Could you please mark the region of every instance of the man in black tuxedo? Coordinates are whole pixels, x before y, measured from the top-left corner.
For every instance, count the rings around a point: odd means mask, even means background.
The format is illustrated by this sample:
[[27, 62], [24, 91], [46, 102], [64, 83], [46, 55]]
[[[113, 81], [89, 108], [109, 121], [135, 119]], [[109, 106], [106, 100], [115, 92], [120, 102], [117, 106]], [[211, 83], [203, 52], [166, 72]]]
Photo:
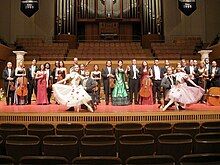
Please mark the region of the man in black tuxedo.
[[211, 84], [210, 83], [211, 87], [220, 87], [220, 70], [219, 66], [218, 68], [217, 65], [216, 61], [212, 61], [212, 67], [211, 65], [209, 72], [208, 70], [209, 76], [209, 77]]
[[55, 61], [55, 68], [53, 70], [51, 74], [52, 74], [53, 78], [53, 84], [57, 82], [58, 78], [58, 73], [60, 66], [59, 65], [59, 61]]
[[50, 99], [51, 99], [52, 91], [53, 78], [52, 73], [50, 69], [50, 63], [46, 62], [48, 63], [43, 64], [45, 65], [46, 76], [47, 84], [47, 91], [48, 103], [51, 104]]
[[15, 82], [15, 71], [12, 67], [12, 63], [10, 61], [9, 63], [8, 61], [7, 66], [3, 71], [2, 78], [3, 76], [4, 82], [4, 88], [6, 95], [6, 103], [8, 106], [10, 101], [12, 106], [14, 102], [14, 96], [15, 90], [14, 86]]
[[138, 68], [136, 64], [137, 63], [136, 59], [133, 59], [132, 62], [131, 66], [128, 66], [125, 72], [128, 76], [129, 80], [128, 85], [129, 85], [130, 99], [130, 104], [134, 103], [133, 102], [133, 94], [134, 96], [134, 102], [135, 104], [139, 104], [138, 101], [138, 94], [140, 86], [140, 76]]
[[[190, 78], [194, 83], [198, 85], [199, 77], [198, 68], [194, 66], [194, 60], [190, 60], [189, 62], [189, 66], [186, 66], [184, 70], [186, 73], [187, 74], [188, 74]], [[191, 85], [190, 83], [189, 85]]]
[[31, 104], [31, 100], [33, 92], [33, 90], [36, 97], [37, 95], [37, 83], [35, 77], [36, 73], [38, 69], [37, 65], [36, 67], [37, 61], [35, 58], [33, 61], [32, 59], [32, 65], [28, 68], [27, 72], [28, 84], [28, 104]]
[[97, 82], [90, 77], [90, 72], [87, 70], [85, 70], [85, 77], [81, 82], [81, 83], [85, 90], [91, 97], [92, 98], [91, 105], [94, 111], [96, 109], [95, 100], [95, 95], [96, 93], [94, 92], [94, 88], [98, 85]]
[[160, 60], [156, 59], [154, 60], [154, 64], [152, 68], [153, 76], [152, 78], [153, 82], [153, 99], [155, 105], [156, 102], [156, 98], [159, 104], [160, 103], [161, 97], [161, 81], [164, 75], [163, 70], [160, 66], [159, 68], [159, 61]]
[[115, 71], [112, 67], [112, 63], [109, 59], [106, 63], [106, 67], [102, 70], [103, 86], [104, 86], [105, 100], [107, 106], [109, 103], [109, 95], [111, 95], [113, 89], [114, 88], [110, 87], [110, 79], [114, 79], [115, 77]]

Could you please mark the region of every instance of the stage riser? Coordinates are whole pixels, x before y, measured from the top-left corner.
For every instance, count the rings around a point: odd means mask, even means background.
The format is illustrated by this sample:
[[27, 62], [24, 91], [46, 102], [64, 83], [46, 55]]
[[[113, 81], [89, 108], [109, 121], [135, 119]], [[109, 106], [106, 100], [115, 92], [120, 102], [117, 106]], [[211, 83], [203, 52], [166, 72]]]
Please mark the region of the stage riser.
[[220, 121], [220, 114], [216, 113], [200, 114], [184, 114], [176, 112], [171, 114], [172, 113], [165, 113], [167, 112], [160, 114], [150, 114], [146, 113], [143, 115], [139, 115], [135, 113], [126, 114], [126, 115], [120, 114], [122, 115], [110, 114], [93, 114], [89, 113], [75, 114], [76, 113], [70, 114], [56, 114], [58, 115], [50, 114], [41, 115], [37, 114], [22, 114], [22, 113], [18, 115], [11, 113], [10, 115], [9, 113], [0, 115], [0, 123], [22, 123], [27, 125], [31, 123], [49, 123], [55, 125], [62, 123], [80, 123], [86, 125], [84, 124], [95, 123], [110, 123], [114, 125], [120, 123], [139, 123], [143, 124], [157, 122], [167, 122], [171, 123], [186, 122], [198, 122], [200, 123], [208, 121]]

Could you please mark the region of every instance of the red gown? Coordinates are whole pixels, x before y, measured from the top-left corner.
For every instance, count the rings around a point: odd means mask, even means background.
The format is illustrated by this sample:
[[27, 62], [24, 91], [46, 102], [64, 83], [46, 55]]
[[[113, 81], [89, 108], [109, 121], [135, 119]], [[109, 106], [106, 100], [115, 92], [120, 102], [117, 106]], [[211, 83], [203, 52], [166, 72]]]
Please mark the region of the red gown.
[[43, 77], [39, 79], [38, 78], [37, 87], [37, 104], [48, 104], [47, 91], [47, 86], [46, 73], [40, 73], [42, 74], [38, 76], [44, 75], [43, 76]]

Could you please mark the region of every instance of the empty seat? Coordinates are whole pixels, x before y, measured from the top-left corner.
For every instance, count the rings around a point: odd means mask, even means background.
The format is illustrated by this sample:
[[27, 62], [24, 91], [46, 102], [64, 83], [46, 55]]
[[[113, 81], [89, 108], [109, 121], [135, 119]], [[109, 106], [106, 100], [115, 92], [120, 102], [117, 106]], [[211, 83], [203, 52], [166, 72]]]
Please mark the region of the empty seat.
[[185, 155], [180, 159], [179, 164], [182, 165], [219, 165], [220, 163], [220, 154], [192, 154], [188, 155]]
[[87, 164], [94, 165], [99, 165], [97, 164], [104, 165], [121, 165], [122, 163], [120, 159], [121, 158], [106, 156], [98, 157], [88, 156], [86, 157], [79, 157], [75, 158], [72, 162], [73, 165], [84, 165], [82, 164], [89, 165]]
[[84, 134], [84, 128], [82, 124], [72, 123], [70, 124], [58, 124], [56, 128], [56, 134], [59, 135], [73, 135], [77, 137], [79, 141]]
[[6, 139], [5, 146], [6, 144], [6, 154], [13, 157], [15, 159], [16, 163], [21, 157], [31, 155], [40, 155], [41, 153], [40, 145], [40, 141], [39, 137], [32, 135], [9, 135]]
[[113, 125], [108, 123], [96, 123], [94, 124], [87, 124], [85, 127], [85, 131], [86, 135], [113, 135], [114, 132]]
[[127, 159], [126, 164], [127, 165], [175, 165], [175, 161], [173, 157], [168, 155], [156, 155], [154, 156], [134, 156]]
[[9, 165], [14, 165], [15, 164], [15, 160], [10, 156], [2, 155], [0, 155], [0, 164]]
[[108, 135], [85, 135], [87, 136], [83, 136], [81, 140], [81, 149], [80, 149], [82, 157], [83, 156], [116, 156], [116, 140], [114, 136]]
[[220, 153], [220, 133], [200, 133], [202, 134], [197, 134], [195, 137], [195, 143], [194, 152], [197, 153]]
[[25, 125], [23, 124], [15, 124], [7, 123], [4, 123], [0, 124], [0, 134], [4, 139], [9, 135], [26, 135], [27, 133], [27, 129]]
[[201, 128], [201, 132], [220, 132], [220, 121], [216, 121], [214, 122], [206, 122], [202, 123]]
[[136, 134], [142, 134], [143, 132], [143, 128], [141, 124], [137, 123], [122, 123], [120, 124], [116, 124], [115, 129], [116, 138], [119, 139], [119, 137], [123, 135]]
[[161, 135], [158, 137], [157, 154], [162, 155], [170, 155], [174, 157], [176, 161], [180, 159], [179, 158], [183, 156], [184, 155], [193, 153], [192, 152], [192, 137], [188, 134], [176, 133], [172, 133], [174, 134], [165, 134]]
[[69, 160], [69, 164], [72, 160], [72, 159], [78, 156], [79, 156], [79, 148], [78, 144], [77, 137], [76, 137], [72, 135], [48, 135], [43, 138], [43, 155], [48, 156], [58, 156], [65, 157]]
[[168, 134], [172, 132], [172, 125], [169, 123], [149, 123], [145, 125], [145, 133], [153, 135], [156, 140], [160, 135], [164, 134]]
[[67, 159], [63, 157], [51, 156], [25, 156], [21, 158], [19, 162], [19, 165], [28, 165], [32, 164], [41, 165], [54, 165], [58, 164], [63, 165], [68, 165], [68, 161]]
[[119, 147], [118, 145], [119, 151], [119, 156], [122, 160], [124, 163], [126, 160], [126, 159], [132, 156], [138, 156], [153, 155], [155, 150], [154, 147], [154, 137], [151, 135], [143, 134], [139, 134], [141, 135], [124, 135], [119, 138]]
[[5, 149], [4, 140], [2, 136], [0, 136], [0, 155], [4, 155], [5, 153]]
[[183, 123], [178, 123], [174, 124], [173, 128], [173, 132], [176, 133], [187, 133], [191, 135], [193, 137], [197, 134], [199, 133], [200, 129], [200, 124], [196, 122], [187, 122]]
[[28, 134], [31, 135], [35, 135], [37, 136], [42, 140], [44, 136], [49, 135], [54, 135], [55, 133], [55, 129], [53, 125], [51, 124], [29, 124], [28, 127]]

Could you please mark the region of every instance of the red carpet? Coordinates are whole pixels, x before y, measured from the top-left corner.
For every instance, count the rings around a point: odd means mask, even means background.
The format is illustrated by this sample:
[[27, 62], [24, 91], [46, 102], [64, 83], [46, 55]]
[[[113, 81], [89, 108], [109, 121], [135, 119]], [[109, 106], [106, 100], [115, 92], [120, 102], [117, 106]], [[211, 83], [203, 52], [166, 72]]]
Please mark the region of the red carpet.
[[[13, 112], [17, 113], [22, 112], [28, 112], [43, 113], [41, 112], [50, 113], [57, 113], [61, 112], [72, 113], [76, 113], [74, 112], [66, 111], [67, 108], [64, 106], [58, 105], [53, 103], [49, 105], [36, 105], [34, 101], [32, 105], [19, 105], [7, 106], [4, 101], [1, 101], [0, 104], [0, 112]], [[103, 103], [100, 104], [95, 112], [96, 113], [107, 113], [105, 112], [114, 113], [133, 112], [161, 112], [161, 110], [157, 107], [160, 105], [135, 105], [123, 106], [119, 106], [105, 105], [104, 101]], [[185, 109], [188, 111], [202, 111], [215, 110], [220, 112], [220, 106], [209, 106], [205, 104], [194, 104], [189, 106]], [[167, 112], [175, 111], [173, 106], [170, 110], [167, 110]], [[81, 114], [83, 112], [87, 112], [89, 111], [83, 110], [81, 110]]]

